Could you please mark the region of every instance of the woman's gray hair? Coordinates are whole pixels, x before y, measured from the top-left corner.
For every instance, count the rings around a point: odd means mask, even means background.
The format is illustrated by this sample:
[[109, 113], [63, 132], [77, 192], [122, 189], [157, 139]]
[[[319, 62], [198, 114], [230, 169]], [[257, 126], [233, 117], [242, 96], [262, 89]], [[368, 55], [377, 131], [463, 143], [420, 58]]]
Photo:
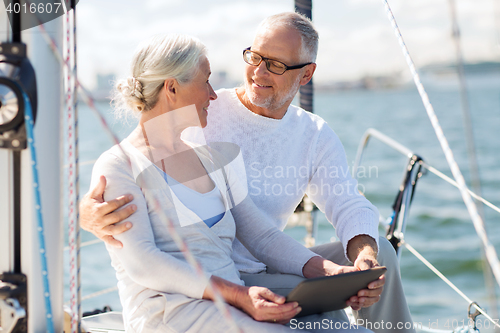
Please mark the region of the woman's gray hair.
[[315, 62], [317, 57], [319, 36], [317, 31], [310, 20], [302, 14], [293, 12], [285, 12], [267, 17], [259, 26], [258, 30], [276, 27], [284, 27], [296, 29], [300, 34], [302, 43], [301, 44], [301, 48], [300, 57], [303, 62]]
[[131, 69], [131, 76], [126, 79], [117, 82], [112, 102], [117, 116], [120, 117], [124, 111], [144, 112], [153, 108], [156, 104], [165, 80], [171, 78], [176, 79], [179, 84], [187, 83], [196, 76], [200, 59], [206, 55], [206, 47], [196, 38], [190, 36], [173, 34], [155, 36], [139, 45], [132, 60]]

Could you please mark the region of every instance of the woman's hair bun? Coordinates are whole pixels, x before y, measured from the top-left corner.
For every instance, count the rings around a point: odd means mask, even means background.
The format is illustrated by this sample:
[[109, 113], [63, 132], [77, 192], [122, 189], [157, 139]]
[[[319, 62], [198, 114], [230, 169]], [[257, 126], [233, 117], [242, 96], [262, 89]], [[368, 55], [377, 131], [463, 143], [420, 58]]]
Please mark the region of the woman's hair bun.
[[116, 89], [121, 96], [120, 97], [121, 101], [129, 108], [132, 110], [142, 112], [145, 108], [145, 103], [143, 93], [143, 87], [141, 81], [131, 76], [124, 80], [119, 81], [116, 86]]

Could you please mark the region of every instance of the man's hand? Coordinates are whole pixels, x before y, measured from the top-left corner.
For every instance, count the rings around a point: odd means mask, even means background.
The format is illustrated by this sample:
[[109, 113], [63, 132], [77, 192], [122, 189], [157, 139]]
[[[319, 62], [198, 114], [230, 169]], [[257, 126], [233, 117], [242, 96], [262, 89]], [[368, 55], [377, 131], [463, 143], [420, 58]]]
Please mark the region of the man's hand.
[[[359, 235], [349, 240], [347, 247], [347, 254], [350, 260], [354, 263], [354, 267], [360, 270], [365, 270], [379, 266], [377, 259], [378, 250], [376, 242], [372, 237], [365, 235]], [[357, 295], [350, 298], [347, 303], [354, 310], [358, 310], [364, 307], [368, 307], [374, 304], [380, 300], [380, 296], [382, 293], [385, 282], [385, 276], [383, 275], [377, 280], [370, 283], [367, 289], [360, 290]]]
[[[377, 259], [376, 259], [378, 251], [376, 242], [372, 237], [365, 235], [358, 235], [350, 240], [347, 247], [348, 258], [354, 263], [354, 267], [348, 266], [342, 266], [334, 263], [319, 256], [311, 258], [303, 267], [303, 277], [310, 278], [340, 274], [343, 273], [365, 270], [379, 266]], [[346, 303], [354, 310], [359, 310], [364, 307], [368, 307], [379, 301], [382, 293], [385, 282], [385, 277], [381, 276], [378, 280], [374, 281], [369, 284], [367, 289], [363, 289], [358, 292], [356, 296], [351, 297]]]
[[360, 290], [356, 296], [352, 296], [347, 302], [347, 305], [350, 306], [354, 310], [359, 310], [362, 308], [368, 307], [374, 304], [379, 301], [382, 293], [385, 282], [385, 277], [383, 274], [379, 279], [372, 282], [368, 285], [368, 289], [364, 289]]
[[130, 216], [137, 209], [135, 205], [130, 205], [120, 210], [118, 209], [133, 200], [132, 195], [124, 195], [108, 202], [104, 202], [103, 194], [106, 186], [106, 180], [104, 176], [101, 176], [97, 185], [83, 197], [80, 203], [80, 224], [81, 228], [91, 233], [108, 244], [117, 248], [121, 248], [123, 244], [112, 236], [125, 232], [133, 226], [131, 222], [117, 224]]
[[356, 267], [360, 270], [366, 270], [375, 267], [379, 266], [377, 259], [378, 250], [376, 242], [372, 237], [365, 235], [359, 235], [354, 237], [348, 242], [347, 249], [347, 253], [349, 260], [354, 263], [354, 267]]
[[304, 277], [308, 278], [312, 278], [328, 276], [357, 271], [360, 269], [350, 266], [342, 266], [325, 259], [320, 256], [315, 256], [310, 259], [303, 267], [303, 273]]

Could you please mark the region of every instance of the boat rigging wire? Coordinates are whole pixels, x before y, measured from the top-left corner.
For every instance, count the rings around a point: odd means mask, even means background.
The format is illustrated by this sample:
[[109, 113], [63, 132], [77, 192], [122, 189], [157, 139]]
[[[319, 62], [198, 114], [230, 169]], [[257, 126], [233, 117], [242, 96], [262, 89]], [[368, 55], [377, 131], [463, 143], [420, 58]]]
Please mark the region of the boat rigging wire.
[[[359, 144], [355, 162], [353, 168], [353, 175], [355, 175], [357, 169], [360, 165], [364, 149], [368, 143], [371, 137], [373, 137], [379, 140], [383, 143], [406, 156], [418, 156], [409, 149], [398, 142], [375, 129], [369, 128], [364, 134]], [[420, 260], [432, 270], [438, 277], [442, 278], [444, 282], [451, 283], [449, 280], [412, 247], [402, 239], [400, 245], [410, 246], [413, 251], [410, 251]], [[417, 161], [424, 168], [450, 184], [457, 187], [457, 185], [455, 181], [422, 160]], [[470, 194], [496, 211], [500, 213], [500, 209], [476, 194], [469, 190]], [[442, 330], [425, 327], [418, 328], [427, 332], [443, 333], [446, 332], [452, 333], [457, 331]], [[469, 307], [473, 306], [476, 307], [475, 303], [473, 302], [462, 292], [458, 288], [453, 285], [452, 288], [459, 293], [460, 296], [466, 296], [465, 300], [469, 303]], [[380, 216], [381, 223], [385, 224], [388, 219]], [[493, 319], [493, 324], [495, 324]]]
[[[459, 186], [456, 181], [455, 181], [440, 171], [423, 161], [419, 162], [430, 172], [457, 188], [459, 188]], [[482, 197], [473, 192], [469, 189], [468, 188], [468, 193], [477, 200], [499, 213], [500, 213], [500, 208], [496, 206]]]
[[496, 250], [489, 240], [486, 233], [483, 220], [479, 214], [475, 204], [472, 199], [462, 174], [453, 156], [453, 153], [443, 132], [428, 96], [421, 82], [413, 61], [410, 55], [391, 9], [387, 0], [381, 0], [384, 2], [387, 15], [390, 21], [409, 67], [425, 108], [438, 139], [459, 189], [466, 206], [468, 210], [477, 233], [483, 244], [486, 256], [496, 279], [498, 285], [500, 286], [500, 264]]
[[[469, 174], [471, 189], [480, 196], [482, 196], [481, 182], [473, 130], [472, 125], [472, 119], [466, 83], [464, 65], [464, 58], [461, 45], [461, 36], [457, 17], [456, 0], [448, 0], [450, 10], [452, 25], [452, 38], [455, 46], [456, 60], [456, 66], [458, 75], [460, 90], [462, 115], [469, 166]], [[485, 283], [490, 299], [490, 305], [493, 317], [497, 317], [497, 300], [494, 279], [490, 268], [485, 259], [484, 249], [482, 252], [482, 260], [483, 272]], [[476, 204], [479, 214], [484, 221], [485, 217], [483, 204], [476, 200]]]
[[50, 292], [48, 268], [46, 253], [43, 218], [41, 210], [42, 210], [39, 186], [38, 171], [37, 161], [35, 148], [33, 128], [34, 122], [32, 112], [31, 103], [29, 98], [23, 91], [23, 95], [25, 106], [25, 121], [28, 140], [28, 144], [31, 156], [32, 173], [33, 179], [33, 187], [35, 199], [35, 208], [37, 219], [37, 230], [39, 242], [39, 248], [41, 263], [41, 270], [43, 283], [43, 287], [45, 303], [47, 332], [55, 332], [53, 320]]
[[[449, 0], [449, 3], [452, 20], [452, 34], [455, 47], [456, 57], [456, 64], [460, 87], [461, 105], [463, 119], [463, 123], [466, 139], [466, 144], [470, 170], [470, 176], [471, 186], [474, 192], [481, 196], [482, 196], [481, 186], [478, 163], [473, 130], [472, 127], [472, 119], [470, 109], [470, 105], [467, 93], [464, 65], [464, 59], [461, 47], [460, 38], [460, 32], [457, 20], [456, 13], [455, 0]], [[480, 215], [484, 220], [484, 213], [482, 205], [478, 205], [478, 210]]]
[[468, 297], [457, 287], [447, 278], [434, 266], [428, 261], [416, 250], [408, 243], [404, 240], [400, 243], [403, 245], [423, 263], [430, 269], [456, 292], [466, 301], [467, 301], [469, 305], [474, 307], [478, 311], [482, 314], [497, 327], [500, 328], [500, 324], [491, 318], [478, 304], [474, 302]]
[[[355, 177], [362, 158], [363, 149], [367, 144], [370, 138], [374, 137], [409, 158], [415, 154], [415, 153], [398, 142], [375, 129], [369, 128], [364, 134], [359, 145], [353, 168], [353, 177]], [[457, 182], [424, 161], [418, 161], [422, 166], [430, 172], [452, 185], [458, 188]], [[477, 200], [478, 200], [497, 212], [500, 213], [500, 208], [476, 194], [469, 189], [467, 189], [468, 193]]]

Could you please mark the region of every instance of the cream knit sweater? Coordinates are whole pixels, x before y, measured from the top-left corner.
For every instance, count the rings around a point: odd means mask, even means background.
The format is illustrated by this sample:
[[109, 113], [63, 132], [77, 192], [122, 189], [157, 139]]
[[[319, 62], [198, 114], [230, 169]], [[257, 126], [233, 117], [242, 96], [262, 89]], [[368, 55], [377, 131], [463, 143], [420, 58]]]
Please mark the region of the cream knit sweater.
[[[283, 230], [289, 217], [306, 193], [326, 216], [335, 228], [337, 235], [345, 249], [349, 240], [360, 233], [373, 237], [378, 243], [378, 210], [357, 191], [357, 181], [351, 177], [344, 149], [338, 137], [322, 118], [291, 105], [283, 118], [278, 120], [257, 115], [246, 108], [239, 100], [234, 89], [217, 90], [218, 99], [212, 102], [208, 112], [208, 124], [202, 132], [194, 130], [185, 134], [190, 139], [201, 143], [205, 140], [210, 145], [216, 146], [218, 142], [228, 142], [236, 144], [241, 148], [245, 165], [249, 193], [256, 205], [264, 214], [268, 215], [279, 229]], [[265, 266], [251, 255], [237, 239], [233, 244], [233, 257], [239, 270], [243, 272], [254, 273], [264, 270]]]

